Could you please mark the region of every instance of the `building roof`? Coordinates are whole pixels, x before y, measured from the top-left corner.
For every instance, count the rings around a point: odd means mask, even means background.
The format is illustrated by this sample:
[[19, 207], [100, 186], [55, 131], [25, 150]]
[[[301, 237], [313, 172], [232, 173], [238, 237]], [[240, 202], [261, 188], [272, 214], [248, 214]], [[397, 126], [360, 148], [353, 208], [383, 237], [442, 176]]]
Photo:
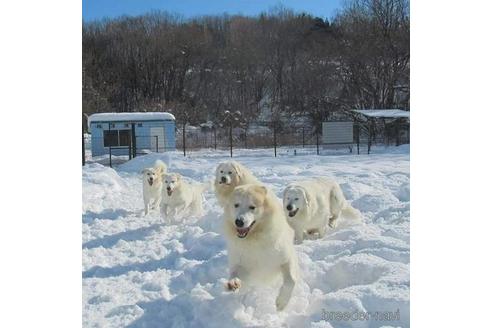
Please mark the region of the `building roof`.
[[362, 110], [352, 110], [355, 112], [363, 115], [367, 117], [376, 118], [410, 118], [410, 113], [411, 112], [398, 109], [366, 109]]
[[166, 112], [124, 112], [120, 113], [98, 113], [90, 115], [88, 119], [89, 126], [92, 122], [103, 122], [126, 121], [145, 121], [168, 120], [175, 120], [174, 115]]

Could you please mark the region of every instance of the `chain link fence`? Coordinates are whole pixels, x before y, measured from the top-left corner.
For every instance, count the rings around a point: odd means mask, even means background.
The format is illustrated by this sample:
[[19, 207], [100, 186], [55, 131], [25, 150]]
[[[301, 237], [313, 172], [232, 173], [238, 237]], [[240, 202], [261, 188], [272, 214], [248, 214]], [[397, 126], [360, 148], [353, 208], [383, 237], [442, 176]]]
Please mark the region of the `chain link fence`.
[[209, 122], [200, 126], [176, 124], [176, 148], [170, 149], [165, 147], [164, 143], [160, 142], [158, 136], [139, 136], [131, 137], [122, 145], [112, 145], [106, 148], [108, 153], [101, 155], [91, 154], [91, 142], [102, 142], [91, 138], [90, 134], [83, 134], [83, 166], [88, 158], [94, 161], [110, 166], [124, 162], [135, 157], [153, 152], [179, 151], [185, 156], [193, 152], [206, 149], [214, 151], [227, 151], [232, 158], [234, 152], [241, 149], [264, 149], [270, 151], [274, 157], [283, 152], [294, 155], [307, 154], [319, 154], [324, 149], [339, 149], [346, 152], [369, 153], [374, 145], [398, 145], [410, 143], [410, 123], [396, 121], [391, 123], [379, 122], [353, 123], [353, 140], [342, 145], [323, 142], [322, 129], [322, 123], [308, 123], [261, 121], [256, 121], [242, 126], [220, 125]]
[[[120, 164], [138, 156], [145, 155], [151, 153], [160, 153], [169, 151], [173, 151], [176, 149], [167, 147], [165, 142], [159, 141], [161, 136], [141, 135], [126, 139], [120, 138], [114, 141], [105, 139], [102, 137], [93, 137], [88, 133], [83, 134], [82, 153], [82, 164], [85, 165], [86, 161], [89, 160], [105, 165], [113, 166], [115, 164]], [[104, 145], [103, 149], [99, 148], [97, 153], [93, 154], [92, 151], [92, 143], [95, 143], [99, 145]]]
[[249, 123], [247, 126], [223, 126], [210, 124], [199, 126], [177, 125], [176, 138], [176, 145], [177, 149], [182, 151], [184, 155], [190, 152], [203, 149], [224, 150], [228, 150], [233, 157], [234, 149], [263, 149], [271, 148], [274, 156], [276, 156], [278, 148], [287, 147], [303, 148], [314, 147], [320, 148], [320, 127], [308, 124], [285, 123], [262, 121]]

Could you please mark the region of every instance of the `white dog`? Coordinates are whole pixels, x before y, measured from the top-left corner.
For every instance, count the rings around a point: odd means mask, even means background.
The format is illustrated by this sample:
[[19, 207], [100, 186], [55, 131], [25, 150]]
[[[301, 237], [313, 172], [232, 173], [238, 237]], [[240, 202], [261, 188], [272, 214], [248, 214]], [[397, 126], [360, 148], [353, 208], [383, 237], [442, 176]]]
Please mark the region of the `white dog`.
[[282, 310], [290, 300], [292, 292], [298, 278], [298, 263], [293, 244], [294, 232], [287, 223], [279, 201], [273, 193], [263, 186], [254, 183], [235, 187], [230, 202], [225, 209], [224, 231], [227, 243], [230, 274], [230, 279], [226, 285], [226, 290], [233, 291], [239, 289], [243, 285], [256, 285], [262, 283], [272, 283], [278, 278], [283, 278], [282, 285], [276, 300], [277, 310]]
[[229, 202], [230, 198], [235, 187], [246, 184], [259, 184], [259, 182], [247, 168], [235, 161], [228, 161], [226, 162], [220, 163], [216, 169], [216, 175], [214, 185], [219, 205], [225, 208]]
[[178, 173], [169, 173], [164, 176], [164, 185], [162, 191], [161, 210], [161, 214], [164, 219], [173, 219], [177, 218], [178, 214], [182, 215], [187, 214], [193, 216], [201, 216], [203, 213], [203, 192], [210, 186], [207, 184], [190, 184], [183, 180], [182, 176]]
[[162, 194], [162, 177], [167, 171], [167, 167], [165, 163], [159, 160], [158, 159], [155, 163], [153, 168], [146, 168], [142, 170], [143, 180], [143, 195], [145, 210], [145, 215], [147, 215], [151, 209], [156, 209], [156, 207], [160, 205]]
[[283, 207], [289, 224], [294, 229], [296, 242], [300, 243], [303, 241], [305, 234], [311, 238], [317, 235], [319, 238], [323, 237], [328, 226], [332, 228], [336, 226], [338, 218], [342, 216], [353, 219], [360, 219], [361, 215], [359, 211], [355, 209], [347, 202], [339, 185], [333, 180], [326, 178], [316, 178], [318, 179], [300, 181], [288, 185], [283, 194]]

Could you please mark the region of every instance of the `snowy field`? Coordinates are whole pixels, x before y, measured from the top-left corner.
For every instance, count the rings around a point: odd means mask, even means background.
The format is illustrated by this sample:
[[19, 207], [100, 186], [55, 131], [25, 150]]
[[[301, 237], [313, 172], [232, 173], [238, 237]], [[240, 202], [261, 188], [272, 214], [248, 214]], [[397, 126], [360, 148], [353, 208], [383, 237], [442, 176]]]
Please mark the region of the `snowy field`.
[[[144, 218], [140, 170], [160, 158], [168, 163], [169, 169], [196, 181], [204, 182], [213, 178], [215, 166], [220, 162], [229, 159], [227, 152], [200, 151], [191, 153], [186, 159], [179, 153], [145, 155], [111, 169], [96, 163], [87, 164], [83, 169], [83, 327], [384, 327], [409, 327], [409, 232], [410, 227], [409, 170], [409, 146], [375, 148], [372, 155], [291, 156], [285, 153], [274, 159], [272, 150], [247, 150], [235, 153], [234, 158], [250, 168], [257, 177], [281, 196], [282, 189], [290, 182], [305, 178], [323, 176], [334, 177], [340, 184], [348, 200], [363, 213], [364, 223], [352, 226], [341, 224], [320, 240], [308, 241], [295, 246], [299, 258], [302, 279], [285, 311], [277, 313], [274, 306], [277, 289], [256, 289], [242, 295], [224, 292], [223, 283], [228, 276], [227, 257], [224, 239], [221, 235], [221, 211], [212, 192], [206, 193], [205, 216], [198, 220], [190, 219], [179, 225], [165, 225], [157, 212]], [[328, 320], [327, 313], [351, 313], [355, 311], [398, 314], [400, 320], [378, 320], [370, 318]]]

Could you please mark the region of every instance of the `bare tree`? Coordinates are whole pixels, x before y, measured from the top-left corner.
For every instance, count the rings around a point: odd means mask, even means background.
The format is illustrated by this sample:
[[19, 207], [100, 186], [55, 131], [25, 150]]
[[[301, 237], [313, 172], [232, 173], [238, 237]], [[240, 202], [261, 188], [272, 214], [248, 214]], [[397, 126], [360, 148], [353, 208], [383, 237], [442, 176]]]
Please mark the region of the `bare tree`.
[[225, 110], [240, 111], [245, 123], [261, 119], [271, 119], [278, 121], [291, 117], [309, 115], [314, 124], [335, 112], [353, 108], [382, 108], [396, 106], [409, 109], [409, 21], [408, 0], [351, 0], [332, 21], [278, 7], [257, 17], [229, 16], [225, 15], [202, 17], [186, 20], [179, 16], [159, 11], [137, 17], [126, 17], [83, 24], [83, 113], [89, 113], [104, 111], [143, 111], [170, 110], [187, 125], [208, 121], [219, 121]]

